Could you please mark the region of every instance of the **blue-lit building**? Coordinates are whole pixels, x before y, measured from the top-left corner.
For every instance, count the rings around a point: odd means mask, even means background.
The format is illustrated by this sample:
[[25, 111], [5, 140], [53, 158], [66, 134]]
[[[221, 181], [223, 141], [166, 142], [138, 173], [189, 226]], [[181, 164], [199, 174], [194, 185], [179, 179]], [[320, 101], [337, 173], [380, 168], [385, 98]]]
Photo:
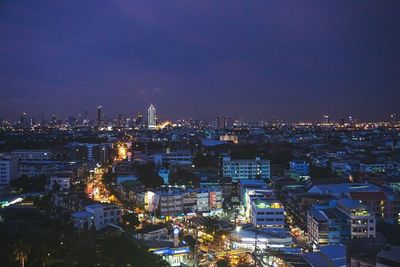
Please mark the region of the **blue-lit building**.
[[307, 161], [294, 160], [292, 161], [290, 161], [289, 165], [290, 169], [290, 173], [296, 177], [307, 176], [309, 175], [309, 163], [305, 162]]
[[189, 253], [190, 253], [190, 248], [186, 246], [182, 246], [184, 247], [175, 247], [153, 248], [149, 250], [151, 252], [157, 255], [159, 255], [163, 257], [163, 259], [167, 261], [170, 266], [182, 266], [182, 263], [184, 263], [187, 261]]
[[350, 228], [347, 217], [344, 213], [339, 210], [335, 208], [331, 208], [328, 206], [316, 206], [311, 208], [308, 212], [307, 217], [307, 231], [309, 239], [311, 244], [317, 247], [334, 245], [343, 243], [346, 239], [350, 238]]

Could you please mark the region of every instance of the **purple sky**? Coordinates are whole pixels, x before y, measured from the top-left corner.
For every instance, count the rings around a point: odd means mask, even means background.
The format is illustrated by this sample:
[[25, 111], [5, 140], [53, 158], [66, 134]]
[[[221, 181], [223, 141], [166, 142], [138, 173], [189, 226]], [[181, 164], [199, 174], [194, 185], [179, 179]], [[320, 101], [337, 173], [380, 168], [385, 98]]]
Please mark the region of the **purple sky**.
[[18, 0], [3, 0], [0, 4], [0, 118], [16, 119], [22, 111], [36, 117], [56, 114], [58, 118], [89, 111], [90, 117], [94, 118], [96, 106], [102, 105], [105, 113], [111, 116], [119, 114], [132, 116], [139, 111], [144, 112], [150, 103], [155, 103], [160, 119], [193, 118], [213, 118], [217, 116], [252, 118], [276, 116], [289, 120], [321, 120], [325, 113], [337, 120], [352, 115], [363, 120], [387, 118], [389, 113], [400, 111], [400, 0], [372, 1], [317, 1], [272, 1], [262, 0], [190, 1], [74, 0]]

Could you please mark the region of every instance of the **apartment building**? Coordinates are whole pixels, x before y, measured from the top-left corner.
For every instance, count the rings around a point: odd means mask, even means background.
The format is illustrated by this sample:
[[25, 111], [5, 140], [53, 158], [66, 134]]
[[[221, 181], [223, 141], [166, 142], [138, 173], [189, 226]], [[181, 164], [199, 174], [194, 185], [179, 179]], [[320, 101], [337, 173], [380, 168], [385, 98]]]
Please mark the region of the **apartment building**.
[[254, 179], [258, 178], [265, 179], [270, 179], [270, 161], [265, 159], [261, 159], [259, 156], [254, 159], [232, 159], [228, 155], [223, 158], [222, 168], [222, 172], [224, 177], [231, 177], [233, 182], [237, 182], [240, 179]]

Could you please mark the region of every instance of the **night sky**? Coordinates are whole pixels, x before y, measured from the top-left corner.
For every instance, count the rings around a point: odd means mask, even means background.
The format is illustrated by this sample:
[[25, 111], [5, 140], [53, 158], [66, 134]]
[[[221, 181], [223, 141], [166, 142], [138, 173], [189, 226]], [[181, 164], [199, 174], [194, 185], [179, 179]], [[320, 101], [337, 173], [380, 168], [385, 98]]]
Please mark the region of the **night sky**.
[[94, 118], [96, 106], [102, 105], [105, 113], [111, 117], [120, 114], [132, 116], [139, 111], [144, 112], [150, 103], [155, 104], [160, 119], [233, 117], [254, 118], [277, 116], [286, 120], [321, 120], [324, 113], [337, 120], [351, 115], [362, 120], [386, 119], [391, 112], [400, 112], [400, 0], [320, 1], [270, 1], [266, 0], [187, 1], [74, 0], [49, 0], [45, 1], [21, 0], [0, 0], [0, 118], [16, 119], [22, 111], [38, 118], [55, 114], [60, 118], [88, 111], [90, 117]]

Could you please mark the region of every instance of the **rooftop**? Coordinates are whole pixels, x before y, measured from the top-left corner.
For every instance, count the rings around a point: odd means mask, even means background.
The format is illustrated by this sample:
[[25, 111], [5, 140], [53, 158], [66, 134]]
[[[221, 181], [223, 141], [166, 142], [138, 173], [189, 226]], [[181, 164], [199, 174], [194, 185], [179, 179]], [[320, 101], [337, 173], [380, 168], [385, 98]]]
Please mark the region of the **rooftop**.
[[307, 191], [310, 193], [319, 193], [335, 195], [341, 195], [345, 193], [354, 192], [377, 192], [382, 191], [380, 187], [376, 185], [368, 183], [340, 183], [338, 184], [326, 184], [314, 185]]
[[259, 209], [267, 209], [269, 208], [274, 209], [282, 209], [283, 207], [281, 203], [277, 201], [273, 201], [259, 200], [254, 200], [253, 202], [255, 206]]
[[384, 258], [392, 261], [399, 262], [400, 262], [400, 246], [394, 246], [389, 250], [382, 250], [382, 251], [378, 253], [377, 257], [380, 258]]
[[239, 182], [240, 186], [254, 185], [265, 186], [266, 186], [266, 184], [263, 180], [249, 179], [239, 179]]
[[88, 217], [93, 216], [93, 214], [89, 212], [85, 211], [79, 211], [74, 213], [73, 212], [72, 217], [77, 218], [84, 218]]
[[321, 250], [322, 251], [309, 253], [304, 253], [303, 256], [306, 260], [309, 263], [313, 266], [338, 266], [336, 267], [346, 266], [346, 250], [345, 246], [341, 245], [333, 245], [331, 246], [322, 247]]

